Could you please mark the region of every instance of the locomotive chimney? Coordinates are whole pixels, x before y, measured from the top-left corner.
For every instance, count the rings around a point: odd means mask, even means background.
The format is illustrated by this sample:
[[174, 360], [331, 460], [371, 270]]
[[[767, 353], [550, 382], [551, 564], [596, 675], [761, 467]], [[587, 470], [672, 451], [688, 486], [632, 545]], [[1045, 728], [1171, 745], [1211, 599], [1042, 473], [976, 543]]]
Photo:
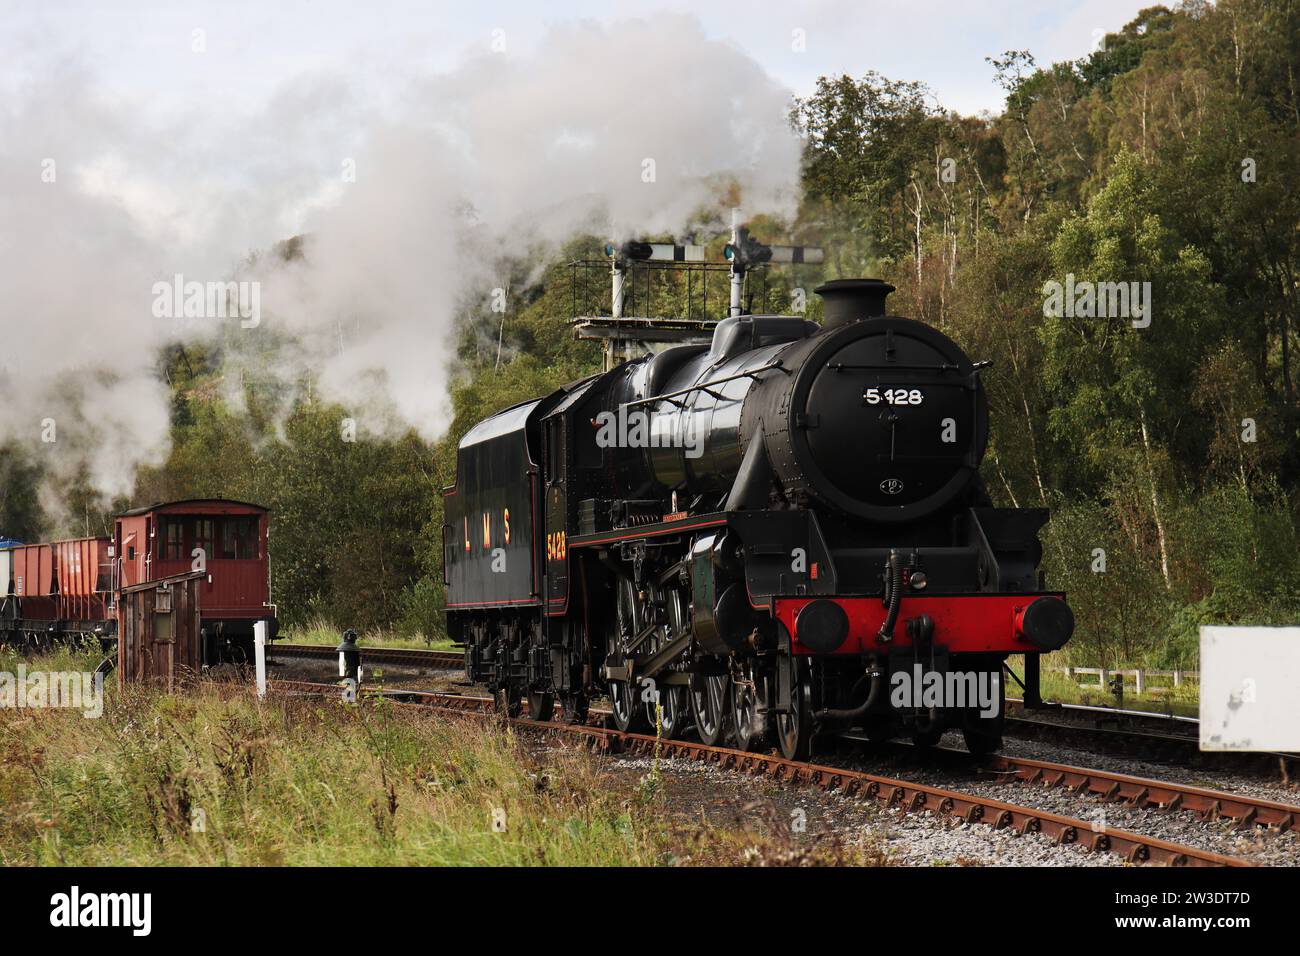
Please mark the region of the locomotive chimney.
[[864, 319], [886, 315], [885, 299], [896, 287], [878, 279], [839, 279], [826, 282], [814, 290], [824, 301], [824, 329], [836, 328]]

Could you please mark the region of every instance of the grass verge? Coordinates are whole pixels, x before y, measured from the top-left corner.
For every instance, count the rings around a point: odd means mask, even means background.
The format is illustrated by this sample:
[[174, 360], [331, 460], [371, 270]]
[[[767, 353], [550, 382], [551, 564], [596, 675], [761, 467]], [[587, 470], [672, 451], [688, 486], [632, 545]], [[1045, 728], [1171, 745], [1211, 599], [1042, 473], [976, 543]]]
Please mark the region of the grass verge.
[[[200, 684], [181, 694], [137, 687], [120, 694], [110, 685], [102, 718], [86, 719], [77, 710], [0, 709], [0, 865], [612, 865], [882, 862], [876, 850], [801, 842], [778, 829], [763, 829], [742, 813], [723, 825], [704, 821], [688, 807], [674, 806], [670, 780], [638, 781], [613, 772], [606, 759], [470, 717], [445, 716], [382, 702], [350, 706], [331, 700], [279, 697], [260, 703], [243, 684]], [[63, 652], [26, 663], [27, 669], [91, 669], [96, 658]], [[14, 671], [17, 658], [0, 656], [0, 670]]]

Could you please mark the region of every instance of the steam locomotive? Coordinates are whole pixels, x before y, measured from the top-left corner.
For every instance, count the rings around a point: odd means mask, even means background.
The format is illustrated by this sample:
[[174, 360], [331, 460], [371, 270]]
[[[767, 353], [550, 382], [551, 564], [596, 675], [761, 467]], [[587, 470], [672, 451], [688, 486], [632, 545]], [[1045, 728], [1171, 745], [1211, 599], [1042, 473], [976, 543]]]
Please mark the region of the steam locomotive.
[[444, 560], [448, 631], [464, 645], [467, 677], [490, 688], [509, 712], [550, 719], [558, 701], [567, 720], [585, 719], [589, 701], [605, 696], [615, 727], [678, 736], [693, 730], [704, 743], [754, 748], [774, 741], [788, 759], [806, 759], [817, 736], [851, 729], [877, 740], [901, 736], [932, 745], [948, 729], [959, 729], [974, 753], [1000, 748], [1005, 704], [1003, 664], [1011, 654], [1025, 654], [1026, 700], [1037, 698], [1037, 657], [1068, 642], [1074, 620], [1063, 594], [1046, 591], [1039, 568], [1045, 510], [993, 508], [978, 474], [989, 431], [981, 368], [944, 334], [918, 321], [885, 314], [890, 285], [871, 278], [823, 283], [824, 324], [790, 316], [734, 315], [715, 324], [711, 344], [673, 346], [485, 418], [460, 440], [455, 485], [445, 490]]

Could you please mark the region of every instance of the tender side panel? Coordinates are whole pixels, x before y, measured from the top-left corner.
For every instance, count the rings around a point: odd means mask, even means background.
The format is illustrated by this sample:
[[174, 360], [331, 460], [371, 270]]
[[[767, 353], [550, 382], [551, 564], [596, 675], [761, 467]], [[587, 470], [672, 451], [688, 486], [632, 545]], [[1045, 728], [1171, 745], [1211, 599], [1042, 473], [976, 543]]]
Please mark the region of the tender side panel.
[[454, 608], [532, 603], [537, 599], [533, 547], [537, 477], [530, 463], [525, 431], [521, 429], [478, 442], [459, 450], [457, 484], [445, 497], [444, 551], [448, 586], [448, 608]]

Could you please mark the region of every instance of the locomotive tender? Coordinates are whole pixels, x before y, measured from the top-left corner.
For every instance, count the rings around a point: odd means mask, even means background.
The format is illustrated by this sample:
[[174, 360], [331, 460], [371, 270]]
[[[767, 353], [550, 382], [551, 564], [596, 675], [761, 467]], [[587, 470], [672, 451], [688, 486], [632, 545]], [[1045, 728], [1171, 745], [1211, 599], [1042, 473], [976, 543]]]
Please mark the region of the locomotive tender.
[[[468, 677], [489, 687], [513, 714], [528, 697], [530, 714], [547, 720], [558, 698], [567, 719], [582, 719], [592, 698], [608, 697], [615, 727], [681, 735], [692, 728], [705, 743], [753, 747], [773, 738], [788, 759], [805, 758], [817, 733], [858, 727], [875, 740], [904, 735], [930, 745], [948, 728], [961, 729], [971, 751], [988, 752], [1001, 746], [1004, 660], [1024, 653], [1027, 701], [1037, 698], [1037, 656], [1064, 646], [1074, 619], [1061, 594], [1043, 590], [1038, 535], [1046, 510], [993, 508], [978, 474], [988, 435], [987, 402], [977, 366], [948, 337], [921, 322], [885, 314], [889, 284], [868, 278], [823, 283], [824, 325], [789, 316], [733, 315], [715, 326], [711, 344], [670, 347], [491, 416], [468, 431], [459, 444], [456, 481], [445, 493], [444, 551], [448, 630], [464, 647]], [[967, 696], [890, 693], [918, 675], [935, 687], [971, 689]], [[974, 699], [977, 685], [997, 689], [992, 705]]]

